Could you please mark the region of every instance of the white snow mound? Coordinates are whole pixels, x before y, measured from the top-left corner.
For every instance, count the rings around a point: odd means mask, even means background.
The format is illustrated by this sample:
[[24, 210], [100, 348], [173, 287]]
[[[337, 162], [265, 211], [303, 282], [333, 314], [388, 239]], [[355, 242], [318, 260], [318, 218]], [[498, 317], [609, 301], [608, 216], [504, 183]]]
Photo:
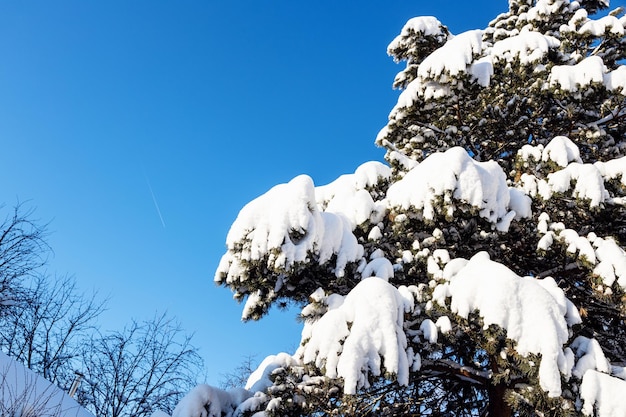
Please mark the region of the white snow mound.
[[4, 415], [13, 416], [62, 417], [92, 417], [94, 416], [82, 407], [72, 398], [54, 384], [30, 370], [4, 353], [0, 351], [0, 408]]
[[[454, 147], [442, 153], [434, 153], [410, 171], [399, 181], [390, 186], [387, 193], [387, 202], [390, 208], [399, 208], [405, 211], [411, 208], [421, 210], [425, 219], [433, 220], [437, 212], [446, 215], [453, 215], [455, 209], [451, 199], [464, 202], [478, 209], [479, 215], [492, 223], [501, 231], [507, 231], [511, 221], [516, 215], [515, 211], [510, 210], [511, 192], [506, 182], [506, 175], [496, 161], [478, 162], [472, 159], [462, 147]], [[521, 212], [530, 215], [530, 199], [515, 198], [515, 202]], [[443, 201], [446, 212], [441, 213], [442, 209], [437, 207], [438, 201]], [[516, 198], [518, 193], [514, 191]]]
[[[444, 271], [444, 276], [451, 278], [447, 292], [451, 299], [451, 310], [466, 319], [471, 311], [478, 311], [486, 327], [493, 324], [500, 326], [507, 331], [507, 337], [517, 342], [516, 350], [523, 356], [532, 353], [541, 355], [539, 374], [540, 385], [552, 398], [561, 395], [561, 373], [569, 375], [570, 371], [563, 348], [569, 337], [568, 324], [581, 322], [577, 311], [552, 279], [539, 280], [529, 277], [520, 277], [503, 265], [490, 260], [487, 252], [481, 252], [474, 256], [461, 268], [454, 273]], [[444, 291], [447, 284], [441, 284]]]
[[325, 371], [325, 375], [331, 378], [344, 378], [344, 393], [355, 394], [357, 389], [369, 387], [368, 377], [381, 375], [383, 366], [387, 374], [395, 375], [401, 385], [408, 385], [409, 360], [406, 352], [407, 342], [403, 327], [403, 318], [405, 307], [405, 301], [399, 290], [384, 280], [377, 277], [364, 278], [343, 298], [343, 302], [333, 306], [318, 320], [312, 323], [306, 323], [302, 333], [302, 344], [294, 356]]

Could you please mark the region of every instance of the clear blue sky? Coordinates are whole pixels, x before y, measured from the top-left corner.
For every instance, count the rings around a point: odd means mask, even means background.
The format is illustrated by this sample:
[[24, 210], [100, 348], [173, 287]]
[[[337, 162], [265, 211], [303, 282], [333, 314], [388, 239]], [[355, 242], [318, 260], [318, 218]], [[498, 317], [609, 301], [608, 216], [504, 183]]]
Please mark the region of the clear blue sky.
[[370, 160], [382, 160], [384, 152], [373, 144], [399, 94], [391, 89], [392, 78], [402, 68], [386, 56], [386, 47], [409, 18], [419, 15], [435, 15], [455, 33], [484, 26], [507, 7], [507, 0], [493, 1], [283, 1], [15, 1], [0, 2], [0, 201], [11, 207], [18, 199], [36, 208], [36, 216], [49, 224], [55, 257], [49, 265], [50, 272], [74, 274], [82, 289], [110, 296], [109, 311], [101, 317], [102, 329], [121, 329], [131, 318], [146, 319], [163, 310], [176, 317], [193, 338], [206, 362], [209, 383], [215, 384], [247, 355], [256, 355], [259, 361], [269, 354], [293, 350], [299, 342], [300, 326], [291, 314], [274, 314], [258, 323], [240, 323], [241, 306], [232, 301], [230, 291], [213, 285], [213, 273], [223, 252], [227, 230], [242, 206], [274, 185], [306, 172], [320, 186]]

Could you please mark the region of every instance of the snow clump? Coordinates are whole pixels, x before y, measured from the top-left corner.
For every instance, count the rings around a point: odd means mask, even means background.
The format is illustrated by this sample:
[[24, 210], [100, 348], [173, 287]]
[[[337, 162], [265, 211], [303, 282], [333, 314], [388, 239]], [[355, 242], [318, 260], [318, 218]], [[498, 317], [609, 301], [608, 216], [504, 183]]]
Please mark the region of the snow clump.
[[567, 375], [572, 371], [563, 348], [569, 337], [569, 325], [582, 321], [576, 309], [556, 284], [544, 283], [530, 277], [520, 277], [503, 265], [490, 260], [487, 252], [480, 252], [465, 263], [452, 262], [447, 265], [454, 269], [454, 273], [444, 270], [444, 277], [450, 278], [450, 283], [440, 284], [438, 292], [445, 292], [446, 296], [451, 298], [450, 310], [462, 317], [467, 318], [472, 311], [477, 311], [482, 318], [485, 327], [494, 324], [506, 330], [509, 338], [517, 342], [516, 350], [522, 355], [532, 354], [540, 354], [542, 358], [539, 370], [540, 386], [552, 397], [561, 396], [561, 374]]
[[[478, 162], [472, 159], [465, 150], [459, 147], [454, 147], [442, 153], [434, 153], [410, 171], [400, 180], [388, 188], [387, 199], [389, 207], [405, 211], [415, 209], [420, 210], [425, 219], [430, 220], [435, 218], [436, 213], [452, 216], [456, 210], [452, 200], [466, 203], [478, 210], [478, 214], [492, 223], [500, 231], [507, 231], [510, 223], [517, 213], [510, 209], [511, 192], [506, 182], [506, 176], [496, 161]], [[525, 215], [530, 215], [530, 199], [515, 198], [515, 202], [519, 207], [520, 212]], [[443, 199], [445, 213], [437, 206], [439, 199]]]
[[251, 392], [241, 388], [226, 391], [204, 384], [200, 384], [191, 390], [178, 404], [172, 413], [172, 417], [221, 417], [225, 415], [231, 415], [237, 408], [240, 404], [253, 395]]
[[560, 47], [560, 41], [554, 37], [545, 35], [539, 32], [531, 31], [524, 27], [519, 34], [499, 41], [494, 44], [490, 52], [493, 57], [494, 61], [499, 61], [512, 62], [514, 58], [519, 58], [521, 65], [535, 64], [544, 58], [552, 48], [553, 49]]
[[594, 416], [594, 405], [598, 412], [598, 416], [603, 417], [626, 416], [626, 401], [624, 401], [624, 393], [626, 393], [626, 381], [611, 376], [594, 370], [590, 370], [585, 373], [580, 388], [580, 396], [583, 401], [582, 413], [587, 416]]
[[273, 385], [272, 381], [270, 379], [271, 374], [277, 369], [296, 365], [299, 363], [290, 355], [284, 352], [276, 355], [271, 355], [265, 358], [253, 373], [249, 377], [245, 386], [245, 389], [251, 392], [265, 391], [269, 387]]
[[317, 321], [305, 324], [302, 334], [303, 343], [294, 356], [304, 363], [312, 363], [319, 369], [324, 369], [327, 377], [344, 379], [344, 394], [355, 394], [359, 388], [369, 388], [369, 375], [376, 376], [381, 375], [383, 367], [387, 374], [395, 375], [401, 385], [408, 385], [409, 358], [406, 351], [407, 342], [403, 327], [403, 319], [406, 300], [396, 288], [384, 280], [377, 277], [364, 278], [343, 298], [343, 302], [330, 309]]

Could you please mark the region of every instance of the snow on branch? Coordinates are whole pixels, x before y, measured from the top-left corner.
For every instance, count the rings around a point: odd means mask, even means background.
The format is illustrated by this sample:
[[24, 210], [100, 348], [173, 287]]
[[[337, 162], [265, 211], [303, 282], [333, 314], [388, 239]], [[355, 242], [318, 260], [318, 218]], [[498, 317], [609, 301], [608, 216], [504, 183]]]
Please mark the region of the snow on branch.
[[184, 397], [180, 401], [172, 413], [172, 417], [221, 417], [225, 415], [232, 415], [235, 410], [247, 399], [252, 397], [252, 393], [244, 389], [239, 388], [228, 391], [223, 390], [204, 384], [200, 384], [193, 389]]
[[341, 302], [336, 304], [317, 321], [306, 324], [302, 334], [302, 344], [295, 355], [305, 363], [312, 363], [319, 369], [325, 370], [326, 377], [344, 379], [344, 393], [354, 395], [359, 388], [369, 388], [369, 376], [380, 376], [384, 369], [386, 376], [394, 375], [400, 385], [407, 385], [410, 364], [406, 350], [407, 342], [403, 327], [403, 318], [406, 300], [396, 288], [384, 280], [376, 277], [370, 277], [362, 280]]
[[590, 370], [585, 373], [580, 389], [580, 395], [583, 402], [582, 413], [587, 416], [594, 416], [594, 407], [598, 411], [597, 415], [606, 417], [613, 416], [622, 416], [626, 415], [626, 403], [624, 400], [624, 393], [626, 393], [626, 381], [620, 379], [594, 370]]
[[490, 52], [493, 57], [494, 61], [501, 61], [510, 62], [517, 57], [522, 65], [535, 64], [541, 61], [548, 53], [552, 49], [558, 48], [560, 44], [559, 40], [551, 36], [545, 35], [541, 33], [528, 30], [523, 30], [520, 34], [502, 40], [495, 43]]
[[623, 95], [626, 95], [626, 66], [622, 65], [610, 72], [609, 72], [604, 75], [604, 83], [606, 87], [609, 91], [613, 91], [618, 92]]
[[578, 31], [581, 34], [589, 34], [595, 37], [603, 36], [607, 32], [616, 36], [623, 36], [625, 31], [620, 21], [617, 17], [609, 15], [610, 16], [605, 16], [597, 20], [588, 20], [582, 25]]
[[626, 253], [613, 238], [601, 238], [594, 235], [589, 237], [595, 249], [598, 262], [593, 271], [598, 276], [602, 278], [604, 284], [611, 287], [616, 280], [621, 289], [626, 291]]
[[529, 22], [535, 22], [548, 21], [556, 14], [560, 12], [571, 8], [576, 9], [580, 6], [578, 2], [570, 2], [570, 0], [537, 0], [534, 6], [529, 9], [528, 12], [520, 14], [520, 20], [525, 20]]
[[[417, 77], [409, 83], [401, 94], [396, 105], [390, 113], [390, 119], [395, 118], [400, 109], [410, 107], [421, 97], [427, 100], [440, 98], [450, 94], [450, 87], [455, 85], [460, 74], [469, 74], [478, 81], [480, 85], [486, 86], [493, 71], [491, 62], [487, 61], [474, 62], [475, 58], [479, 56], [483, 50], [482, 31], [478, 30], [473, 30], [455, 36], [451, 36], [447, 42], [427, 56], [417, 67]], [[401, 77], [403, 72], [397, 76]]]
[[624, 205], [624, 199], [620, 196], [611, 196], [605, 185], [606, 181], [620, 179], [621, 184], [626, 184], [626, 157], [618, 158], [605, 162], [599, 161], [592, 164], [585, 164], [581, 161], [579, 148], [565, 136], [558, 136], [551, 140], [546, 146], [541, 145], [535, 146], [525, 145], [517, 152], [522, 161], [529, 161], [532, 157], [535, 161], [552, 162], [564, 168], [547, 174], [547, 181], [525, 173], [521, 175], [521, 187], [525, 193], [533, 197], [539, 194], [545, 201], [551, 198], [557, 193], [566, 193], [571, 191], [573, 197], [588, 201], [590, 208], [597, 208], [606, 203]]
[[579, 148], [568, 138], [564, 136], [557, 136], [552, 139], [545, 147], [543, 150], [541, 160], [544, 161], [552, 161], [562, 167], [566, 167], [571, 162], [577, 162], [582, 164]]
[[395, 62], [406, 61], [406, 68], [397, 74], [394, 81], [394, 88], [403, 88], [414, 79], [416, 66], [433, 50], [445, 43], [451, 36], [445, 26], [443, 26], [439, 20], [431, 16], [412, 18], [405, 24], [400, 34], [388, 45], [387, 50], [388, 55], [392, 56]]
[[576, 363], [572, 370], [572, 374], [581, 379], [589, 370], [598, 371], [605, 373], [610, 373], [611, 367], [609, 362], [606, 358], [599, 343], [594, 339], [590, 339], [583, 336], [579, 336], [571, 343], [570, 347], [576, 354]]
[[447, 32], [440, 21], [436, 18], [432, 16], [419, 16], [408, 20], [402, 29], [400, 34], [388, 45], [387, 50], [389, 55], [393, 55], [393, 51], [400, 49], [409, 49], [415, 44], [411, 34], [419, 34], [423, 36], [431, 36], [444, 41], [448, 36]]
[[354, 174], [344, 174], [328, 185], [316, 187], [315, 194], [318, 207], [325, 212], [343, 215], [349, 222], [352, 229], [363, 223], [376, 220], [377, 214], [385, 208], [379, 206], [373, 199], [368, 190], [383, 181], [387, 181], [391, 176], [391, 168], [379, 162], [371, 161], [359, 166]]
[[551, 278], [540, 280], [528, 277], [520, 277], [503, 265], [490, 260], [487, 252], [480, 252], [458, 269], [459, 262], [452, 263], [444, 275], [451, 281], [440, 285], [435, 291], [439, 298], [435, 300], [440, 304], [445, 304], [445, 297], [451, 297], [450, 310], [462, 317], [467, 318], [472, 311], [478, 311], [486, 327], [493, 324], [500, 326], [507, 331], [507, 337], [517, 342], [516, 349], [520, 355], [540, 354], [542, 358], [539, 368], [540, 385], [552, 398], [561, 395], [561, 375], [570, 376], [573, 363], [573, 355], [564, 351], [563, 347], [569, 337], [569, 325], [578, 324], [581, 320], [575, 307]]
[[[611, 287], [616, 283], [620, 286], [622, 290], [626, 290], [626, 253], [612, 237], [599, 237], [593, 232], [581, 237], [574, 229], [564, 228], [563, 223], [553, 223], [548, 225], [549, 216], [543, 212], [539, 218], [538, 231], [542, 236], [537, 245], [537, 249], [541, 251], [548, 251], [556, 243], [561, 244], [570, 255], [576, 256], [577, 261], [565, 266], [565, 270], [580, 267], [578, 261], [583, 261], [588, 267], [593, 268], [592, 273], [601, 279], [606, 288], [600, 285], [596, 286], [597, 290], [603, 291], [607, 294], [612, 293]], [[564, 267], [560, 266], [556, 268], [543, 272], [538, 276], [546, 276]]]
[[360, 261], [363, 255], [363, 247], [358, 243], [353, 230], [360, 225], [379, 222], [386, 209], [382, 203], [374, 201], [378, 186], [390, 179], [391, 171], [389, 167], [379, 162], [368, 162], [358, 167], [354, 174], [344, 175], [328, 185], [316, 188], [311, 178], [305, 175], [298, 176], [288, 183], [278, 185], [249, 203], [240, 211], [227, 236], [227, 252], [223, 255], [215, 275], [215, 282], [229, 286], [237, 291], [236, 298], [248, 295], [243, 314], [244, 320], [253, 317], [275, 299], [280, 297], [280, 291], [289, 284], [290, 274], [297, 272], [298, 267], [306, 263], [315, 263], [328, 269], [330, 276], [343, 277], [348, 264]]
[[589, 56], [577, 64], [573, 65], [557, 65], [552, 68], [549, 78], [549, 86], [574, 93], [592, 84], [602, 85], [610, 91], [614, 91], [623, 94], [626, 92], [626, 69], [623, 65], [614, 70], [609, 72], [601, 57], [597, 56]]
[[[496, 161], [478, 162], [472, 159], [463, 148], [455, 147], [443, 153], [432, 154], [421, 163], [406, 174], [404, 178], [392, 185], [388, 190], [387, 199], [390, 208], [395, 208], [405, 211], [415, 209], [422, 211], [424, 219], [434, 220], [436, 214], [447, 216], [454, 216], [456, 209], [454, 201], [466, 203], [477, 209], [479, 216], [489, 220], [499, 231], [507, 231], [511, 221], [516, 215], [520, 217], [530, 214], [530, 199], [514, 194], [520, 198], [511, 199], [511, 192], [506, 182], [506, 176]], [[443, 200], [443, 208], [438, 206], [438, 200]], [[511, 207], [512, 203], [516, 204], [515, 208]]]
[[282, 352], [276, 355], [271, 355], [265, 358], [253, 373], [248, 378], [245, 388], [251, 392], [255, 392], [264, 391], [273, 384], [270, 378], [272, 373], [279, 368], [285, 368], [291, 366], [299, 365], [295, 358], [286, 353]]
[[600, 161], [594, 163], [594, 165], [605, 179], [610, 180], [619, 178], [622, 185], [626, 187], [626, 156], [619, 158], [604, 162]]
[[418, 76], [424, 80], [434, 80], [440, 82], [446, 82], [450, 76], [456, 76], [467, 71], [475, 56], [478, 56], [482, 51], [482, 30], [472, 30], [460, 34], [449, 40], [440, 48], [436, 50], [424, 60], [418, 69]]
[[350, 226], [347, 219], [342, 216], [330, 214], [325, 215], [317, 209], [312, 179], [306, 176], [299, 176], [288, 183], [276, 186], [244, 207], [233, 224], [227, 236], [228, 251], [222, 260], [216, 281], [221, 273], [226, 275], [228, 281], [235, 278], [241, 278], [242, 271], [234, 266], [243, 267], [240, 261], [258, 261], [268, 257], [267, 266], [271, 269], [289, 269], [294, 263], [305, 261], [310, 252], [318, 254], [320, 263], [327, 262], [334, 253], [345, 261], [337, 263], [337, 274], [341, 274], [346, 262], [358, 259], [361, 252], [355, 238], [350, 232]]
[[597, 207], [603, 202], [609, 199], [609, 195], [604, 186], [604, 181], [597, 168], [591, 164], [586, 164], [572, 163], [563, 169], [548, 175], [548, 182], [553, 192], [560, 193], [564, 193], [571, 189], [571, 185], [575, 183], [572, 195], [576, 198], [585, 199], [589, 200], [589, 207]]
[[576, 65], [557, 65], [552, 68], [549, 80], [549, 85], [553, 87], [560, 87], [560, 89], [572, 92], [579, 91], [581, 87], [585, 87], [592, 83], [603, 84], [604, 75], [607, 71], [602, 58], [595, 56], [591, 56], [586, 58]]

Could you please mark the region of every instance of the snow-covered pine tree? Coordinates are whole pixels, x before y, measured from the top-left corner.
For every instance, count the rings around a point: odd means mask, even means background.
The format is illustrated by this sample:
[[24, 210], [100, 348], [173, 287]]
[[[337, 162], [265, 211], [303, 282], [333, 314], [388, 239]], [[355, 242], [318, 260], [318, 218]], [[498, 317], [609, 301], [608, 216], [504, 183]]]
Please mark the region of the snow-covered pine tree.
[[244, 207], [227, 235], [227, 250], [216, 273], [215, 282], [231, 288], [244, 304], [243, 319], [260, 319], [275, 302], [302, 305], [303, 333], [298, 351], [266, 358], [243, 390], [227, 391], [200, 385], [179, 404], [174, 416], [218, 415], [342, 415], [523, 416], [626, 416], [626, 215], [626, 113], [625, 18], [620, 10], [607, 13], [608, 1], [510, 0], [509, 11], [495, 18], [486, 29], [454, 35], [434, 17], [411, 18], [389, 46], [388, 54], [407, 65], [396, 77], [394, 86], [403, 90], [375, 142], [387, 149], [386, 164], [371, 161], [328, 185], [316, 187], [307, 175], [277, 186]]

